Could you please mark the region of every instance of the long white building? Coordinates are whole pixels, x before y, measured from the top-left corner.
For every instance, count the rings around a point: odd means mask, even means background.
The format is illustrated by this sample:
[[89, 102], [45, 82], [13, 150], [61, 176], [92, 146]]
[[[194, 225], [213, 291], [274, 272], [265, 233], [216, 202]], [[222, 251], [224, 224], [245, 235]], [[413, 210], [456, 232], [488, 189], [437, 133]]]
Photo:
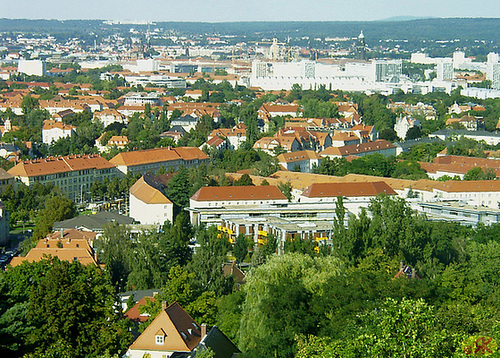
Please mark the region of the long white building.
[[313, 89], [323, 85], [328, 88], [357, 91], [376, 90], [384, 91], [391, 88], [385, 84], [401, 82], [402, 76], [402, 60], [373, 60], [369, 62], [365, 61], [340, 62], [333, 64], [328, 64], [307, 60], [296, 62], [275, 62], [253, 61], [252, 66], [252, 72], [249, 85], [256, 87], [260, 87], [266, 90], [290, 90], [294, 84], [299, 84], [305, 89]]

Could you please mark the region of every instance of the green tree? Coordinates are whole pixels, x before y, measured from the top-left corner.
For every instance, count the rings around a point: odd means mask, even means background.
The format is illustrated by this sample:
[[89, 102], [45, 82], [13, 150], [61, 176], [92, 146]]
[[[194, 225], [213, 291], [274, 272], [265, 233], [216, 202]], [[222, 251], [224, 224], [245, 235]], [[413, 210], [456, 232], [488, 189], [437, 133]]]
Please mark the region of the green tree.
[[38, 213], [33, 234], [33, 240], [38, 240], [46, 236], [52, 229], [54, 222], [65, 220], [76, 216], [77, 211], [74, 202], [67, 198], [60, 196], [54, 196], [45, 202], [45, 208]]
[[241, 234], [236, 237], [236, 240], [233, 247], [233, 254], [238, 262], [243, 262], [248, 253], [248, 241], [245, 235]]
[[[11, 306], [8, 311], [10, 315], [17, 309], [25, 312], [19, 323], [27, 329], [19, 329], [15, 338], [22, 344], [13, 352], [34, 356], [48, 357], [52, 356], [97, 357], [108, 354], [123, 354], [131, 341], [128, 323], [116, 309], [114, 291], [103, 271], [93, 266], [84, 266], [77, 262], [68, 262], [53, 259], [30, 263], [26, 262], [19, 266], [10, 269], [2, 278], [9, 289], [9, 301]], [[0, 320], [6, 318], [4, 313]]]
[[341, 271], [339, 262], [333, 257], [319, 258], [313, 258], [307, 255], [297, 254], [289, 254], [280, 256], [273, 256], [264, 264], [253, 269], [244, 287], [245, 297], [239, 335], [240, 348], [250, 357], [292, 357], [296, 350], [294, 340], [295, 334], [316, 334], [321, 316], [325, 313], [314, 310], [314, 303], [322, 299], [322, 285], [330, 277], [338, 275]]

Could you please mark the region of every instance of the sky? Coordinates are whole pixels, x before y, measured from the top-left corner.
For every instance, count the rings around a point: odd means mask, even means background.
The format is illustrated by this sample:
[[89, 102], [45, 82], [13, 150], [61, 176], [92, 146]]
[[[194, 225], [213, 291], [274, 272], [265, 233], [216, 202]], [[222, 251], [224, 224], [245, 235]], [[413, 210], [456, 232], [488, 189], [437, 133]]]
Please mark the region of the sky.
[[63, 20], [72, 19], [132, 20], [165, 21], [225, 22], [230, 21], [369, 21], [402, 16], [429, 17], [479, 17], [500, 18], [500, 0], [363, 0], [0, 0], [0, 18], [55, 19]]

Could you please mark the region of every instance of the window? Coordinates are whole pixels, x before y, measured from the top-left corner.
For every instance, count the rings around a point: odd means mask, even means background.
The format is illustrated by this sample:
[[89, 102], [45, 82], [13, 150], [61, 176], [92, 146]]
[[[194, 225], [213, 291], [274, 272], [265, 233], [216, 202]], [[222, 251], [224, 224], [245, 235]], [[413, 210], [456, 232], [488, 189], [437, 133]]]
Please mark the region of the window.
[[159, 345], [163, 345], [164, 343], [164, 336], [162, 335], [158, 335], [154, 336], [156, 337], [156, 344]]

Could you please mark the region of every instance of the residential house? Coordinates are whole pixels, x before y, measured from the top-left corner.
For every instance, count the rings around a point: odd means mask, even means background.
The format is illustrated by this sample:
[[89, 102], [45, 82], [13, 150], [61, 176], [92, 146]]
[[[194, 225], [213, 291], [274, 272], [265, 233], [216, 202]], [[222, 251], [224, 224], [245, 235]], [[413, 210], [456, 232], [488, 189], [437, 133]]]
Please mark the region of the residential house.
[[211, 138], [218, 137], [223, 139], [227, 138], [231, 149], [238, 149], [246, 140], [246, 127], [243, 123], [239, 123], [233, 127], [229, 129], [225, 128], [221, 128], [213, 130], [211, 134], [208, 136], [208, 140], [213, 139]]
[[58, 112], [52, 115], [52, 119], [57, 122], [61, 122], [65, 119], [75, 114], [75, 112], [71, 109], [67, 109]]
[[184, 310], [176, 301], [166, 308], [166, 304], [162, 303], [162, 308], [159, 314], [134, 342], [129, 348], [124, 357], [129, 358], [142, 358], [146, 357], [155, 358], [160, 358], [177, 356], [181, 353], [187, 354], [194, 350], [198, 345], [206, 332], [202, 332], [202, 327], [197, 324]]
[[358, 144], [349, 145], [341, 147], [330, 147], [319, 153], [322, 156], [327, 156], [331, 159], [352, 156], [357, 156], [359, 157], [377, 153], [386, 156], [396, 156], [396, 147], [391, 143], [385, 140], [375, 140], [377, 141]]
[[172, 126], [170, 130], [162, 133], [160, 134], [160, 138], [168, 138], [172, 139], [176, 144], [180, 138], [181, 140], [182, 136], [186, 133], [185, 129], [181, 126], [177, 125], [176, 126]]
[[124, 149], [129, 143], [129, 139], [125, 136], [114, 136], [110, 137], [108, 141], [103, 146], [102, 141], [106, 133], [105, 131], [100, 137], [96, 139], [95, 143], [95, 147], [100, 151], [98, 152], [104, 152], [109, 150], [114, 147], [118, 149]]
[[[360, 138], [354, 133], [350, 131], [335, 131], [332, 137], [331, 138], [331, 146], [334, 147], [342, 147], [348, 145], [353, 145], [360, 144], [361, 142]], [[327, 148], [323, 149], [324, 150]]]
[[15, 144], [7, 143], [0, 143], [0, 156], [8, 161], [18, 161], [20, 157], [21, 153], [21, 149], [16, 146]]
[[484, 128], [484, 123], [482, 119], [474, 117], [475, 116], [466, 115], [465, 116], [457, 118], [450, 118], [446, 120], [446, 126], [452, 126], [456, 124], [461, 125], [466, 129], [470, 131], [476, 131], [480, 129]]
[[144, 174], [148, 172], [154, 173], [162, 167], [167, 170], [178, 170], [181, 166], [192, 167], [202, 164], [208, 164], [210, 158], [198, 148], [190, 147], [178, 147], [174, 148], [168, 147], [163, 148], [157, 148], [145, 150], [124, 152], [118, 154], [109, 161], [119, 169], [123, 174], [132, 173], [137, 173]]
[[117, 110], [113, 108], [108, 108], [110, 109], [105, 109], [101, 111], [98, 111], [94, 112], [94, 115], [93, 120], [96, 121], [100, 121], [103, 125], [105, 128], [111, 124], [116, 122], [117, 123], [127, 124], [127, 119], [125, 115], [121, 113]]
[[77, 228], [83, 231], [90, 231], [102, 234], [105, 228], [106, 227], [113, 223], [126, 226], [131, 227], [134, 222], [134, 220], [128, 216], [123, 215], [110, 211], [101, 211], [90, 215], [80, 215], [76, 217], [55, 223], [53, 225], [53, 230], [63, 230]]
[[167, 197], [163, 191], [162, 184], [155, 181], [153, 175], [146, 174], [136, 181], [136, 182], [129, 190], [129, 199], [130, 207], [129, 216], [142, 224], [157, 225], [163, 225], [166, 221], [173, 222], [173, 204]]
[[4, 193], [3, 192], [7, 186], [11, 185], [12, 187], [15, 183], [15, 177], [6, 171], [2, 168], [0, 168], [0, 193]]
[[437, 179], [445, 175], [452, 177], [458, 176], [462, 179], [469, 170], [479, 167], [484, 171], [491, 170], [497, 178], [500, 177], [499, 162], [497, 159], [478, 158], [461, 156], [447, 155], [442, 155], [435, 158], [432, 163], [424, 162], [419, 162], [421, 168], [425, 170], [430, 178]]
[[25, 161], [19, 163], [7, 172], [28, 186], [38, 183], [45, 184], [51, 183], [60, 188], [63, 193], [73, 200], [77, 199], [82, 200], [87, 196], [91, 186], [94, 181], [101, 181], [105, 178], [112, 179], [119, 176], [121, 174], [112, 163], [98, 155], [73, 155], [61, 157], [48, 157], [44, 159], [40, 159]]
[[262, 132], [267, 132], [269, 129], [269, 123], [271, 118], [279, 116], [285, 116], [296, 117], [302, 110], [298, 104], [294, 104], [286, 103], [288, 104], [268, 103], [264, 103], [258, 110], [258, 117], [260, 121], [259, 125]]
[[194, 117], [190, 115], [184, 115], [182, 116], [171, 120], [171, 125], [174, 126], [178, 126], [182, 127], [185, 132], [189, 132], [191, 129], [195, 129], [196, 126], [200, 120], [200, 118], [198, 117]]
[[298, 171], [307, 173], [312, 172], [313, 168], [318, 167], [321, 161], [321, 157], [315, 152], [311, 150], [305, 150], [289, 153], [284, 153], [277, 156], [278, 161], [281, 166], [287, 170], [292, 171]]
[[408, 130], [416, 126], [421, 128], [421, 124], [420, 121], [411, 117], [403, 116], [405, 117], [401, 116], [400, 117], [396, 119], [396, 122], [394, 126], [394, 131], [396, 132], [397, 136], [403, 140], [405, 140]]
[[269, 154], [273, 155], [276, 148], [280, 148], [287, 152], [292, 152], [300, 150], [300, 144], [298, 140], [293, 136], [277, 136], [273, 137], [263, 137], [255, 142], [252, 149], [259, 149]]
[[13, 267], [21, 264], [25, 261], [32, 262], [37, 262], [45, 258], [52, 257], [57, 257], [59, 260], [72, 262], [77, 261], [84, 265], [88, 265], [99, 266], [95, 252], [92, 246], [92, 242], [98, 233], [92, 232], [86, 232], [73, 229], [69, 229], [47, 235], [47, 237], [39, 240], [35, 248], [31, 249], [25, 257], [14, 257], [10, 264]]
[[45, 120], [42, 131], [42, 140], [44, 144], [50, 145], [51, 143], [63, 138], [71, 137], [74, 133], [76, 127], [71, 125], [66, 124], [52, 120]]

